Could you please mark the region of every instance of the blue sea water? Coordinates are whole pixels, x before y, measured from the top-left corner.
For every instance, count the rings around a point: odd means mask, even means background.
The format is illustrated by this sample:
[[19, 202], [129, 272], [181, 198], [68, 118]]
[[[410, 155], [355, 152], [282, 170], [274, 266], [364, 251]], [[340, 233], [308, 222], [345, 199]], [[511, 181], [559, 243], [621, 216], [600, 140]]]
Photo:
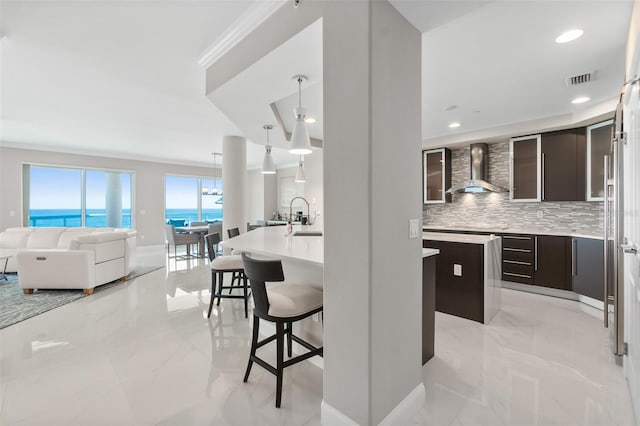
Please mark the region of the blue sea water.
[[[29, 213], [29, 225], [37, 227], [78, 227], [82, 226], [81, 213], [81, 209], [31, 209]], [[165, 218], [167, 222], [171, 219], [184, 219], [186, 223], [198, 220], [198, 213], [197, 209], [167, 209], [165, 212]], [[102, 209], [86, 209], [86, 227], [106, 227], [106, 210]], [[202, 220], [207, 221], [222, 220], [222, 209], [203, 209], [202, 214]], [[122, 227], [131, 228], [131, 213], [130, 209], [122, 209]]]

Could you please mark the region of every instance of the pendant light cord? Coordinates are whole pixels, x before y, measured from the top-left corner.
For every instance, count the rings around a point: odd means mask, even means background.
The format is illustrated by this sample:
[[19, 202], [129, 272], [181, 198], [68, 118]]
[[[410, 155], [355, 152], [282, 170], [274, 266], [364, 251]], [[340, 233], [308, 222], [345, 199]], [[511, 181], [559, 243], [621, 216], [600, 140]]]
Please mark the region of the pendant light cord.
[[299, 91], [299, 106], [301, 109], [301, 88], [302, 78], [300, 77], [298, 77]]

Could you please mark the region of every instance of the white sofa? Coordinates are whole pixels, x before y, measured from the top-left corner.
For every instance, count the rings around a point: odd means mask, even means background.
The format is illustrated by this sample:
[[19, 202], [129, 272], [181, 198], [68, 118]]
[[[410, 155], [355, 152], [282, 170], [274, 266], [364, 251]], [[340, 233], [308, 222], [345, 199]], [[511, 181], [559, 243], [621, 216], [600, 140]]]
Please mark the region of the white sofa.
[[32, 293], [34, 289], [82, 289], [87, 294], [92, 294], [95, 287], [125, 277], [135, 268], [136, 231], [128, 229], [102, 228], [42, 228], [9, 228], [0, 234], [0, 248], [17, 249], [16, 255], [10, 258], [7, 267], [7, 272], [18, 272], [20, 286], [26, 294]]

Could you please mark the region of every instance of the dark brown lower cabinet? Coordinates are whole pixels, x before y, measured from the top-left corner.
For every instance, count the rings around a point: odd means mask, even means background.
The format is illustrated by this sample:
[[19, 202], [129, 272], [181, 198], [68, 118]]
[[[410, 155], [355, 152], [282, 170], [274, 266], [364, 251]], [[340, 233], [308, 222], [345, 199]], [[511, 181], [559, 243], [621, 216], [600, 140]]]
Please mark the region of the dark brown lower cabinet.
[[599, 239], [581, 238], [572, 238], [572, 271], [573, 291], [579, 294], [584, 295], [602, 301], [604, 292], [603, 288], [604, 276], [604, 252], [603, 241]]
[[534, 263], [534, 284], [536, 285], [565, 290], [571, 290], [571, 238], [562, 236], [543, 236], [539, 235], [535, 237], [534, 246], [535, 254]]
[[436, 259], [438, 255], [423, 258], [422, 283], [422, 363], [423, 365], [434, 356], [434, 342], [435, 320], [435, 296], [436, 292], [435, 288], [436, 276]]
[[[445, 313], [484, 323], [484, 248], [483, 244], [477, 244], [423, 240], [423, 247], [439, 249], [440, 253], [436, 257], [436, 310]], [[454, 275], [454, 265], [460, 265], [462, 270], [461, 276]]]

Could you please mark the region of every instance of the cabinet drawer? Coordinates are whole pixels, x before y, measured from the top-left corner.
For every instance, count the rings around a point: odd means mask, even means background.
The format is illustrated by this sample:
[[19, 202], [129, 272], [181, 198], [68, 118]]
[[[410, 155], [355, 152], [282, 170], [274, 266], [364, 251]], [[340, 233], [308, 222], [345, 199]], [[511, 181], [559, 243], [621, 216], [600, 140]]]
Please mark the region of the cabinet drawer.
[[502, 279], [505, 281], [515, 282], [527, 284], [534, 284], [533, 275], [525, 273], [511, 272], [503, 271], [502, 275]]
[[503, 271], [511, 272], [524, 273], [528, 274], [533, 276], [534, 266], [532, 262], [526, 261], [503, 260], [502, 265]]
[[535, 237], [528, 235], [504, 235], [502, 238], [503, 248], [522, 249], [527, 249], [532, 251], [534, 247], [534, 241]]
[[525, 249], [519, 249], [503, 248], [502, 255], [502, 259], [512, 261], [534, 263], [534, 254], [533, 250]]

